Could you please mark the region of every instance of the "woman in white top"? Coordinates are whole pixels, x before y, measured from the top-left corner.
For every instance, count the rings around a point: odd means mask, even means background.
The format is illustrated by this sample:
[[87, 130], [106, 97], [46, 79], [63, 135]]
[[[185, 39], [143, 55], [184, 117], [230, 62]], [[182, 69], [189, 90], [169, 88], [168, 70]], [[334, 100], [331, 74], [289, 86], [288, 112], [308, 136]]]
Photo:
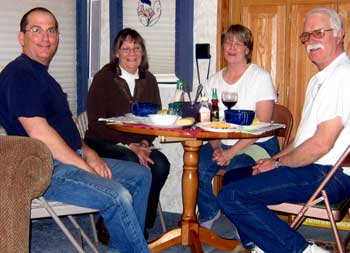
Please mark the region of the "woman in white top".
[[[228, 30], [222, 34], [222, 45], [224, 58], [228, 66], [221, 70], [211, 77], [205, 86], [206, 94], [211, 94], [212, 88], [216, 88], [219, 99], [223, 91], [234, 91], [238, 93], [238, 103], [231, 109], [247, 109], [255, 111], [257, 119], [262, 122], [270, 122], [271, 120], [275, 102], [277, 98], [270, 74], [255, 64], [251, 63], [253, 44], [253, 37], [251, 31], [242, 25], [237, 24], [230, 26]], [[220, 217], [220, 211], [217, 204], [216, 199], [212, 192], [212, 188], [211, 181], [219, 169], [225, 167], [229, 170], [237, 168], [252, 166], [258, 159], [271, 156], [279, 151], [279, 146], [276, 136], [260, 139], [220, 140], [212, 140], [203, 146], [200, 152], [199, 173], [199, 185], [198, 204], [201, 226], [210, 229], [214, 221]], [[219, 117], [224, 119], [224, 111], [225, 107], [220, 99], [219, 105]], [[246, 173], [251, 173], [248, 169]]]

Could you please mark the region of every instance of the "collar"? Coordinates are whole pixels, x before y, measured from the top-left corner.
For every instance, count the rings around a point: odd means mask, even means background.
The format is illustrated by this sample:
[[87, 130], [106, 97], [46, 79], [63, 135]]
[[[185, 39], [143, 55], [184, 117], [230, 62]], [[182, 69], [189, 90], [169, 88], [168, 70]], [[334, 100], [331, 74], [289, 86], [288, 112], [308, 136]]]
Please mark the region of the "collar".
[[21, 56], [23, 58], [30, 62], [30, 63], [36, 67], [42, 68], [43, 69], [47, 71], [49, 66], [47, 65], [42, 64], [32, 59], [28, 56], [26, 54], [22, 53]]
[[121, 70], [121, 75], [120, 77], [124, 78], [126, 80], [132, 80], [139, 79], [139, 72], [138, 68], [135, 74], [132, 74], [127, 71], [119, 65], [119, 67]]
[[344, 52], [339, 55], [325, 68], [316, 74], [315, 77], [319, 83], [323, 83], [329, 76], [333, 71], [336, 68], [340, 65], [343, 64], [344, 60], [346, 60], [348, 56], [346, 56], [348, 55]]

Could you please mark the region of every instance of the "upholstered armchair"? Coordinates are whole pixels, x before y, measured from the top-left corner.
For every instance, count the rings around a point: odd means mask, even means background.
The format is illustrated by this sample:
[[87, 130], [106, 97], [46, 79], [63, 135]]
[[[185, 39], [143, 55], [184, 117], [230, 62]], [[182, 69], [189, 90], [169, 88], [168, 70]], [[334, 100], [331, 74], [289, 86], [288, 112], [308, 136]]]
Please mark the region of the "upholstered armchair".
[[53, 160], [51, 154], [46, 145], [39, 141], [31, 138], [12, 136], [0, 136], [0, 232], [0, 252], [7, 253], [17, 252], [15, 253], [29, 252], [30, 214], [31, 200], [36, 197], [42, 195], [49, 184], [52, 172], [53, 164]]

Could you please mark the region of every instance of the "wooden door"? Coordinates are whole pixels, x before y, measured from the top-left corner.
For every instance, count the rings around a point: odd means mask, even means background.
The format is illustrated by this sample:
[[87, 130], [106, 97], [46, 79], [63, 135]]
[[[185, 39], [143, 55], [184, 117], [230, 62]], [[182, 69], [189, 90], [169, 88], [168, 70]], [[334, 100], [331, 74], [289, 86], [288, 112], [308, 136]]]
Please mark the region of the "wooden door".
[[254, 39], [253, 57], [252, 58], [253, 62], [264, 68], [266, 70], [270, 72], [278, 95], [279, 103], [284, 104], [286, 103], [285, 99], [286, 90], [285, 83], [286, 57], [285, 53], [286, 49], [286, 45], [285, 40], [287, 35], [286, 31], [287, 17], [287, 6], [285, 1], [273, 1], [273, 3], [267, 4], [263, 3], [261, 4], [254, 1], [242, 1], [242, 5], [240, 7], [240, 21], [252, 31]]

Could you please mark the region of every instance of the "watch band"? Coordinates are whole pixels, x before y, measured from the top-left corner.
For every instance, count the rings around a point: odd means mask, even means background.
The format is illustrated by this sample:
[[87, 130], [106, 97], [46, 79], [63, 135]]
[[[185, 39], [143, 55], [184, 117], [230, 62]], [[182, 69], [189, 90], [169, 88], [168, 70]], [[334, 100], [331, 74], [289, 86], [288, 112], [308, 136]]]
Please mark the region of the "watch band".
[[278, 157], [275, 161], [275, 168], [280, 167], [282, 165], [280, 161], [279, 162], [279, 158]]

